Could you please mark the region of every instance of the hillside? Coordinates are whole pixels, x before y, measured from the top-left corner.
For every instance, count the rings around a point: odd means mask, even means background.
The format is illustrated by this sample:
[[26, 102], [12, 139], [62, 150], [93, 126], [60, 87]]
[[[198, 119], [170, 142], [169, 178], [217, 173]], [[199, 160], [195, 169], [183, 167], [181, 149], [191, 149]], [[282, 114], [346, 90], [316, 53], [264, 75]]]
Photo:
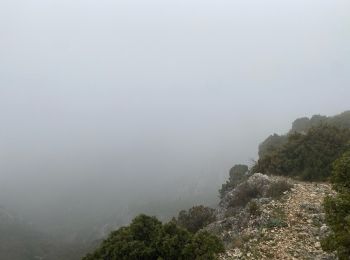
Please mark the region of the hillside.
[[335, 253], [339, 259], [349, 259], [350, 253], [350, 185], [349, 181], [350, 171], [350, 110], [332, 117], [316, 115], [310, 118], [300, 118], [294, 121], [290, 130], [287, 134], [280, 136], [276, 134], [269, 136], [259, 147], [259, 159], [249, 170], [247, 166], [236, 165], [231, 169], [229, 179], [220, 190], [221, 201], [217, 213], [218, 220], [205, 228], [222, 238], [227, 249], [225, 254], [221, 255], [221, 259], [336, 259]]
[[[228, 179], [219, 190], [220, 202], [215, 209], [200, 205], [196, 205], [189, 209], [180, 211], [177, 217], [162, 226], [158, 220], [142, 215], [134, 219], [130, 225], [111, 233], [95, 252], [89, 255], [85, 259], [109, 259], [113, 256], [119, 256], [115, 259], [196, 259], [200, 260], [217, 259], [225, 260], [234, 259], [350, 259], [350, 180], [350, 146], [349, 111], [334, 117], [315, 116], [310, 119], [299, 119], [294, 122], [292, 129], [282, 142], [278, 136], [269, 137], [264, 143], [268, 147], [252, 167], [242, 164], [237, 164], [231, 168]], [[154, 228], [147, 222], [156, 223]], [[188, 253], [193, 253], [190, 258]]]
[[[294, 182], [293, 187], [288, 191], [284, 191], [280, 199], [267, 199], [268, 203], [263, 203], [264, 200], [260, 198], [259, 209], [259, 214], [250, 214], [247, 221], [243, 226], [236, 234], [232, 236], [232, 243], [227, 243], [227, 252], [219, 257], [223, 260], [236, 259], [336, 259], [333, 255], [324, 252], [321, 247], [321, 240], [329, 230], [325, 222], [325, 215], [322, 206], [323, 199], [327, 195], [334, 194], [329, 183]], [[223, 237], [232, 231], [228, 229], [221, 232], [220, 236]], [[226, 218], [220, 221], [222, 223], [231, 221]]]

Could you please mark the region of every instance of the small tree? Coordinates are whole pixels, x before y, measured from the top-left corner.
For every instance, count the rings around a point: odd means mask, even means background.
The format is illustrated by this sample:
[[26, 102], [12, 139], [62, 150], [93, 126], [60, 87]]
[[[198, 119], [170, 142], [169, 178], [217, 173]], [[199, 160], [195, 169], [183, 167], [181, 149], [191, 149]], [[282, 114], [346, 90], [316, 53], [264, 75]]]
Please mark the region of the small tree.
[[194, 233], [216, 220], [216, 218], [215, 213], [214, 215], [215, 210], [209, 207], [206, 207], [202, 205], [198, 205], [200, 206], [195, 206], [191, 208], [187, 211], [184, 210], [180, 211], [177, 220], [176, 220], [178, 225], [184, 228], [193, 233]]

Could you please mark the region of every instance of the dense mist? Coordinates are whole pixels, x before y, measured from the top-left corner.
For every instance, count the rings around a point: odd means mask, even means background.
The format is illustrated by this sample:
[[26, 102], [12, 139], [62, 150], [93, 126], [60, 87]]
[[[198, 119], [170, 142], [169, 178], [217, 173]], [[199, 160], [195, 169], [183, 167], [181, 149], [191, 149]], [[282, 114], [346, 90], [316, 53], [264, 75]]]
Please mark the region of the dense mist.
[[349, 109], [350, 86], [350, 2], [345, 0], [325, 1], [278, 0], [256, 1], [190, 1], [34, 0], [30, 1], [4, 0], [0, 4], [0, 204], [45, 233], [75, 238], [78, 232], [89, 232], [106, 224], [117, 226], [127, 223], [136, 213], [146, 212], [167, 220], [180, 209], [196, 204], [214, 205], [217, 201], [219, 186], [226, 177], [231, 166], [237, 163], [249, 163], [257, 158], [257, 145], [273, 132], [286, 133], [295, 118], [317, 114], [333, 115]]

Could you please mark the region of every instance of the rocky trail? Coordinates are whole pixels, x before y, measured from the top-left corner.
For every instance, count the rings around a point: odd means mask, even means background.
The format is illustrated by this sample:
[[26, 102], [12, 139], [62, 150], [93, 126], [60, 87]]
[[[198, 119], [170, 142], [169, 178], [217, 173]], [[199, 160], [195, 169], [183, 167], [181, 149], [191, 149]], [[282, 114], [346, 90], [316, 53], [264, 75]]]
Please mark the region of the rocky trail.
[[289, 190], [284, 192], [282, 196], [278, 199], [273, 199], [266, 203], [259, 203], [259, 214], [249, 214], [248, 220], [238, 232], [233, 236], [232, 243], [228, 245], [226, 253], [220, 256], [220, 260], [237, 259], [336, 259], [334, 255], [327, 253], [322, 250], [320, 241], [326, 235], [329, 230], [325, 223], [325, 215], [323, 211], [322, 204], [325, 196], [334, 194], [329, 183], [318, 183], [298, 182], [294, 181], [293, 187]]

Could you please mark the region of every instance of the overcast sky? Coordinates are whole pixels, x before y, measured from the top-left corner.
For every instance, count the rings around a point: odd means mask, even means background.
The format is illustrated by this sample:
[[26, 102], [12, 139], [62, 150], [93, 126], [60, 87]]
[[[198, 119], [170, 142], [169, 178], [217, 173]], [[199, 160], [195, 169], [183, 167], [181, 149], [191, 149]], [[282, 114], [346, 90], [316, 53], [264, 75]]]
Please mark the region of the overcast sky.
[[134, 189], [129, 185], [135, 179], [145, 189], [152, 189], [152, 182], [169, 178], [186, 180], [187, 176], [224, 175], [233, 164], [256, 158], [258, 144], [269, 134], [286, 132], [295, 118], [317, 114], [333, 115], [349, 109], [350, 87], [350, 1], [346, 0], [226, 0], [164, 0], [160, 1], [128, 0], [0, 0], [0, 188], [3, 199], [14, 198], [18, 201], [30, 201], [40, 208], [43, 202], [76, 199], [87, 190], [104, 198], [113, 198], [112, 188], [121, 194]]

